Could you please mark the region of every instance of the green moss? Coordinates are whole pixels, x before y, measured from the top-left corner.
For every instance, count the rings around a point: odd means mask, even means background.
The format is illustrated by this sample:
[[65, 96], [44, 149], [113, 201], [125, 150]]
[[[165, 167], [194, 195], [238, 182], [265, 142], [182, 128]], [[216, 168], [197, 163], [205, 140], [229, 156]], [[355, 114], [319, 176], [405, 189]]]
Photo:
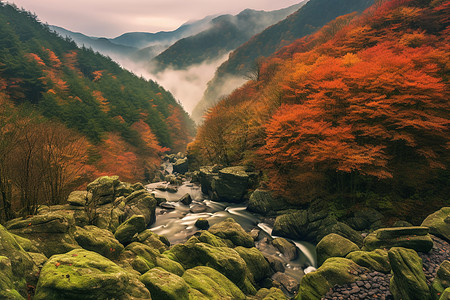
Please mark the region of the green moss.
[[270, 290], [266, 288], [263, 288], [259, 290], [258, 291], [255, 296], [256, 296], [256, 299], [269, 300], [286, 300], [288, 299], [280, 289], [273, 287]]
[[156, 256], [156, 265], [162, 268], [171, 273], [178, 275], [178, 276], [182, 276], [185, 270], [184, 269], [181, 264], [166, 257], [162, 256], [158, 256], [157, 258]]
[[436, 298], [444, 292], [444, 290], [450, 287], [450, 261], [448, 260], [447, 260], [442, 263], [437, 271], [436, 277], [435, 278], [432, 283], [431, 289], [434, 296]]
[[233, 245], [233, 243], [231, 241], [222, 239], [219, 237], [213, 234], [208, 231], [202, 231], [202, 233], [197, 237], [199, 241], [217, 247], [232, 247]]
[[113, 259], [117, 259], [124, 248], [109, 230], [99, 228], [95, 226], [86, 226], [83, 228], [77, 226], [73, 235], [78, 244], [84, 249], [96, 252], [108, 258]]
[[384, 273], [389, 273], [391, 269], [389, 262], [388, 254], [387, 250], [378, 249], [369, 252], [365, 251], [355, 251], [348, 254], [346, 258], [350, 259], [356, 263], [361, 266], [366, 267], [372, 270]]
[[326, 259], [332, 257], [344, 257], [351, 252], [360, 250], [356, 244], [349, 240], [337, 234], [331, 233], [323, 238], [317, 245], [316, 249], [317, 253], [317, 259], [320, 266]]
[[429, 252], [433, 246], [433, 242], [430, 235], [425, 233], [421, 228], [424, 227], [411, 227], [414, 228], [419, 228], [416, 230], [409, 231], [407, 227], [402, 227], [400, 228], [385, 228], [379, 229], [369, 234], [364, 240], [364, 244], [361, 250], [373, 251], [371, 250], [398, 247], [402, 247], [412, 249], [416, 251], [425, 252]]
[[187, 270], [182, 277], [190, 287], [197, 290], [208, 299], [215, 300], [225, 300], [223, 299], [235, 300], [246, 299], [244, 293], [232, 282], [226, 277], [217, 271], [211, 268], [203, 266], [199, 266], [194, 268]]
[[146, 224], [145, 219], [143, 215], [134, 215], [119, 226], [116, 231], [114, 235], [115, 237], [120, 243], [125, 244], [131, 242], [134, 235], [141, 232], [145, 230], [146, 226]]
[[158, 249], [161, 253], [162, 253], [170, 248], [169, 247], [170, 243], [166, 244], [167, 239], [158, 235], [150, 230], [148, 229], [147, 229], [140, 233], [139, 233], [135, 239], [135, 241], [142, 243], [152, 248]]
[[430, 227], [430, 232], [435, 235], [440, 236], [450, 242], [450, 207], [443, 207], [438, 211], [430, 215], [423, 221], [422, 226]]
[[236, 246], [243, 246], [249, 248], [254, 247], [254, 241], [252, 237], [247, 233], [243, 229], [235, 220], [231, 218], [227, 218], [227, 219], [219, 223], [213, 225], [209, 230], [209, 232], [223, 239], [229, 240]]
[[153, 299], [182, 300], [189, 300], [189, 288], [188, 284], [184, 280], [184, 279], [161, 268], [157, 267], [150, 270], [140, 277], [140, 280], [143, 282], [150, 292], [153, 298]]
[[266, 277], [270, 276], [271, 270], [269, 264], [261, 252], [255, 247], [251, 248], [247, 248], [239, 246], [234, 249], [244, 260], [251, 275], [255, 282], [258, 282]]

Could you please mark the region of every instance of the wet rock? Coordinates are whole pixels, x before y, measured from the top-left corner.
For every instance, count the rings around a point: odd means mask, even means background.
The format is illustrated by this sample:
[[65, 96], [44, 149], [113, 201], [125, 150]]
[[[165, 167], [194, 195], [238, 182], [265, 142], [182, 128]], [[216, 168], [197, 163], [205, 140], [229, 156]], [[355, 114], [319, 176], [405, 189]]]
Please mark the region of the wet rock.
[[285, 274], [285, 273], [278, 272], [272, 276], [272, 279], [278, 281], [289, 293], [293, 294], [297, 292], [299, 287], [299, 283], [293, 278]]
[[390, 272], [391, 270], [387, 251], [382, 249], [378, 249], [369, 252], [365, 251], [355, 251], [348, 254], [346, 258], [350, 259], [359, 265], [379, 272], [386, 273]]
[[207, 230], [209, 227], [209, 223], [207, 219], [203, 218], [199, 218], [195, 223], [195, 226], [200, 229], [205, 230]]
[[173, 210], [176, 208], [175, 205], [165, 202], [161, 203], [160, 202], [159, 207], [166, 209]]
[[255, 241], [259, 240], [259, 238], [261, 231], [259, 228], [253, 228], [249, 233], [249, 234], [253, 239]]
[[191, 288], [195, 290], [192, 295], [194, 299], [203, 299], [220, 300], [224, 299], [243, 300], [247, 298], [242, 291], [232, 282], [226, 277], [217, 271], [209, 267], [203, 266], [199, 266], [188, 270], [184, 273], [182, 277]]
[[114, 236], [111, 232], [105, 229], [101, 229], [95, 226], [90, 226], [88, 225], [83, 228], [79, 227], [76, 227], [73, 236], [79, 245], [84, 249], [96, 252], [105, 257], [112, 259], [117, 259], [124, 248]]
[[221, 238], [230, 240], [234, 245], [239, 246], [243, 246], [249, 248], [254, 247], [254, 241], [250, 235], [244, 231], [244, 230], [235, 220], [231, 218], [227, 218], [227, 219], [219, 223], [212, 225], [209, 231], [213, 234]]
[[438, 211], [430, 215], [423, 221], [422, 226], [425, 226], [431, 229], [429, 232], [450, 242], [450, 207], [443, 207]]
[[133, 236], [145, 230], [146, 226], [145, 217], [142, 215], [134, 215], [119, 226], [116, 231], [114, 235], [114, 236], [119, 242], [123, 244], [127, 244], [132, 241]]
[[295, 245], [283, 238], [275, 238], [272, 242], [273, 245], [289, 260], [293, 260], [297, 259], [298, 255], [297, 248]]
[[96, 253], [81, 249], [76, 249], [65, 254], [55, 255], [47, 261], [41, 271], [34, 298], [38, 300], [43, 299], [107, 299], [128, 299], [132, 296], [138, 299], [149, 299], [150, 295], [148, 291], [135, 275], [126, 271], [111, 261]]
[[161, 203], [167, 202], [166, 198], [162, 197], [158, 197], [153, 194], [152, 194], [157, 202], [157, 204], [159, 207]]
[[206, 212], [208, 207], [205, 205], [196, 204], [194, 205], [190, 208], [190, 212], [196, 214], [204, 212]]
[[326, 236], [318, 243], [316, 248], [318, 265], [320, 265], [327, 259], [331, 257], [344, 257], [351, 252], [360, 250], [356, 244], [349, 240], [337, 234], [332, 233]]
[[285, 270], [283, 262], [280, 258], [274, 255], [266, 255], [265, 257], [273, 271], [278, 272], [284, 272]]
[[244, 259], [254, 281], [254, 282], [258, 282], [265, 278], [270, 276], [272, 272], [271, 271], [269, 264], [266, 260], [262, 253], [256, 248], [247, 248], [240, 246], [233, 249]]
[[428, 232], [428, 227], [397, 227], [395, 228], [384, 228], [376, 230], [367, 236], [364, 240], [363, 250], [368, 250], [381, 249], [395, 247], [403, 247], [413, 249], [422, 252], [429, 252], [433, 246], [433, 242]]
[[190, 195], [191, 194], [186, 193], [179, 201], [185, 205], [190, 205], [192, 203], [192, 199]]
[[393, 247], [388, 253], [393, 275], [391, 279], [390, 289], [395, 299], [400, 299], [407, 300], [411, 299], [424, 300], [431, 299], [430, 293], [422, 267], [422, 261], [418, 255], [414, 250], [400, 247]]
[[173, 164], [173, 171], [174, 173], [185, 174], [187, 171], [188, 173], [188, 159], [186, 158], [182, 158], [184, 159], [179, 159], [174, 163]]
[[176, 193], [178, 192], [178, 188], [175, 186], [167, 186], [166, 191], [170, 193]]
[[189, 287], [187, 283], [180, 277], [165, 270], [161, 268], [157, 267], [150, 270], [140, 277], [140, 279], [145, 285], [150, 292], [153, 299], [181, 300], [189, 300]]
[[67, 201], [70, 205], [83, 207], [86, 205], [87, 197], [87, 191], [74, 191], [69, 194]]
[[281, 199], [274, 199], [270, 191], [262, 189], [257, 189], [251, 194], [248, 205], [247, 210], [264, 215], [266, 215], [271, 212], [281, 210], [286, 208], [287, 204]]

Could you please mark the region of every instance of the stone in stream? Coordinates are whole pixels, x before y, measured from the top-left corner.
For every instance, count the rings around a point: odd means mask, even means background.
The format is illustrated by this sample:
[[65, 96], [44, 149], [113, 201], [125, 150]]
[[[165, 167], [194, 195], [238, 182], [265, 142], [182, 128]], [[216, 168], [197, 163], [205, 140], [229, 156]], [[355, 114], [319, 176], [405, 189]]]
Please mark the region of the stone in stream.
[[268, 190], [260, 189], [256, 189], [251, 195], [248, 203], [247, 210], [264, 215], [266, 215], [271, 212], [281, 210], [287, 207], [283, 200], [278, 198], [276, 199], [272, 197], [272, 193]]
[[331, 257], [344, 257], [351, 252], [360, 250], [356, 244], [349, 240], [337, 234], [331, 233], [323, 238], [316, 246], [317, 258], [318, 264], [320, 265], [327, 259]]
[[266, 255], [265, 257], [273, 271], [276, 272], [284, 272], [285, 270], [283, 262], [280, 258], [275, 255]]
[[192, 203], [192, 199], [190, 195], [191, 194], [186, 193], [179, 201], [183, 204], [186, 205], [190, 205]]
[[190, 212], [196, 214], [204, 212], [206, 212], [208, 207], [205, 205], [196, 204], [194, 205], [190, 208]]
[[272, 277], [272, 279], [280, 283], [290, 294], [294, 294], [298, 291], [299, 285], [299, 284], [295, 279], [290, 276], [286, 275], [285, 273], [277, 272]]
[[207, 230], [209, 227], [209, 223], [207, 219], [203, 218], [199, 218], [195, 223], [195, 226], [200, 229], [205, 230]]
[[219, 223], [215, 224], [208, 230], [213, 234], [221, 238], [230, 240], [235, 246], [254, 247], [254, 241], [252, 237], [246, 232], [244, 230], [233, 218], [229, 218]]
[[173, 171], [174, 173], [185, 174], [187, 171], [188, 173], [188, 159], [186, 158], [182, 158], [184, 159], [179, 159], [174, 163], [173, 164]]
[[166, 209], [173, 210], [176, 208], [175, 205], [165, 202], [163, 202], [159, 204], [159, 207]]
[[393, 277], [391, 278], [390, 289], [395, 299], [410, 300], [426, 300], [431, 299], [430, 291], [422, 268], [422, 260], [414, 250], [400, 247], [393, 247], [388, 252], [390, 264], [392, 269]]
[[272, 242], [273, 245], [289, 260], [293, 260], [297, 259], [298, 255], [297, 247], [295, 245], [283, 238], [275, 238]]
[[265, 278], [269, 277], [272, 273], [269, 264], [266, 260], [262, 253], [255, 247], [251, 248], [247, 248], [239, 246], [234, 249], [244, 260], [252, 276], [253, 282], [259, 282]]
[[425, 226], [431, 229], [429, 232], [450, 242], [450, 207], [444, 207], [430, 215], [423, 221], [422, 226]]
[[143, 284], [134, 273], [128, 272], [111, 261], [97, 253], [81, 249], [76, 249], [64, 254], [56, 255], [52, 256], [45, 264], [41, 271], [34, 298], [32, 298], [37, 300], [58, 299], [84, 299], [88, 300], [107, 299], [130, 299], [133, 297], [139, 299], [150, 299], [150, 294]]

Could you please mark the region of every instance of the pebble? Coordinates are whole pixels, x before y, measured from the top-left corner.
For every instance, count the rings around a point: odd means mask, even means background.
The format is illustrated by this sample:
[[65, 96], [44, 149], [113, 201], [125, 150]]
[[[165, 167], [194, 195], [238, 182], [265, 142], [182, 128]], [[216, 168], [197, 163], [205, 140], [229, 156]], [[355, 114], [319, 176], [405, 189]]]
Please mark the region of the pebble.
[[[353, 283], [342, 285], [336, 285], [321, 299], [325, 300], [354, 299], [371, 299], [392, 300], [393, 297], [389, 289], [391, 274], [385, 274], [374, 271], [367, 271], [359, 275], [361, 279]], [[432, 235], [434, 243], [433, 249], [428, 253], [418, 253], [422, 260], [424, 265], [423, 269], [429, 285], [432, 282], [441, 263], [445, 260], [450, 260], [450, 244], [443, 240]]]

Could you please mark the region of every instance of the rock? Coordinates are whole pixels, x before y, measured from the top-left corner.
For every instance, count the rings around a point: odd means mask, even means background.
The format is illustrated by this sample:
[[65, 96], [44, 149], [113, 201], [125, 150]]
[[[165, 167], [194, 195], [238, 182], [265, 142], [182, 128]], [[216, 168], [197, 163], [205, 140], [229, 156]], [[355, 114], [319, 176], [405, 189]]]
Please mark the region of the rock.
[[225, 299], [242, 300], [246, 299], [246, 297], [238, 287], [226, 277], [217, 271], [209, 267], [203, 266], [199, 266], [188, 270], [184, 273], [182, 277], [190, 287], [200, 292], [204, 299], [219, 300]]
[[249, 233], [249, 234], [253, 239], [254, 241], [258, 241], [260, 237], [261, 230], [258, 228], [253, 228]]
[[370, 269], [376, 271], [384, 273], [390, 273], [391, 269], [389, 262], [388, 254], [386, 250], [378, 249], [370, 252], [364, 251], [355, 251], [348, 254], [346, 258], [350, 259], [359, 265]]
[[197, 204], [193, 205], [190, 209], [190, 212], [193, 213], [197, 214], [198, 213], [206, 212], [208, 208], [206, 205], [202, 205]]
[[266, 255], [265, 257], [267, 260], [270, 266], [274, 272], [284, 272], [285, 270], [283, 262], [280, 258], [274, 255]]
[[36, 215], [26, 219], [22, 218], [10, 220], [7, 224], [7, 227], [10, 232], [31, 240], [35, 246], [40, 250], [38, 251], [49, 257], [55, 254], [64, 253], [80, 247], [71, 235], [75, 228], [75, 222], [72, 216], [55, 212], [51, 212], [44, 215]]
[[136, 299], [150, 299], [150, 293], [145, 288], [143, 284], [136, 280], [136, 276], [126, 271], [108, 259], [96, 253], [82, 249], [76, 249], [65, 254], [55, 255], [50, 258], [44, 266], [41, 271], [35, 294], [34, 299], [38, 300], [43, 299], [94, 299], [129, 299], [133, 297]]
[[256, 299], [269, 300], [286, 300], [288, 299], [280, 289], [273, 287], [269, 289], [265, 288], [263, 288], [259, 290], [255, 296]]
[[337, 234], [331, 233], [323, 238], [317, 245], [316, 249], [317, 255], [317, 259], [319, 266], [327, 259], [331, 257], [344, 257], [351, 252], [360, 250], [356, 244], [349, 240]]
[[134, 241], [144, 244], [152, 248], [156, 249], [162, 253], [167, 250], [168, 250], [170, 246], [170, 242], [168, 240], [165, 236], [161, 236], [155, 233], [148, 229], [146, 229], [137, 235], [133, 240]]
[[189, 195], [188, 193], [184, 195], [179, 201], [185, 205], [190, 205], [192, 203], [192, 199], [190, 195], [190, 193]]
[[[115, 188], [114, 195], [116, 198], [119, 197], [126, 197], [128, 196], [135, 191], [135, 190], [130, 183], [124, 182], [119, 182], [119, 183]], [[140, 188], [141, 187], [137, 188], [140, 189]]]
[[117, 228], [122, 222], [124, 218], [125, 214], [123, 210], [125, 207], [125, 202], [123, 201], [125, 198], [121, 197], [116, 199], [117, 207], [111, 203], [106, 204], [96, 208], [92, 224], [102, 229], [106, 229], [115, 232]]
[[431, 233], [444, 239], [448, 242], [450, 242], [450, 207], [444, 207], [430, 215], [423, 221], [422, 226], [430, 227], [430, 233]]
[[446, 288], [439, 299], [440, 300], [450, 300], [450, 287], [448, 288]]
[[235, 221], [231, 218], [227, 218], [227, 219], [219, 223], [212, 225], [209, 231], [213, 234], [221, 238], [230, 240], [235, 246], [243, 246], [249, 248], [254, 247], [254, 241], [250, 235], [244, 231], [242, 227]]
[[38, 248], [28, 239], [17, 235], [12, 233], [10, 233], [14, 238], [19, 245], [27, 252], [35, 252], [39, 253], [40, 252]]
[[207, 230], [209, 227], [209, 223], [207, 219], [203, 218], [199, 218], [195, 223], [195, 226], [200, 229], [205, 230]]
[[155, 222], [156, 218], [155, 209], [156, 209], [157, 201], [151, 193], [144, 189], [145, 190], [139, 190], [134, 192], [124, 199], [127, 206], [125, 210], [125, 219], [129, 218], [135, 215], [140, 215], [144, 216], [146, 226], [148, 226]]
[[450, 287], [450, 261], [446, 259], [439, 267], [436, 274], [436, 278], [434, 279], [432, 283], [431, 290], [435, 299], [438, 299], [439, 297], [444, 291], [445, 290]]
[[316, 271], [311, 272], [302, 277], [298, 294], [295, 298], [295, 300], [302, 300], [321, 299], [334, 285], [342, 285], [348, 283], [355, 282], [360, 279], [359, 274], [368, 270], [345, 258], [332, 257], [326, 260], [322, 266]]
[[233, 167], [222, 168], [219, 172], [219, 176], [213, 180], [212, 187], [217, 195], [219, 201], [234, 202], [242, 202], [246, 193], [249, 188], [250, 180], [250, 175], [246, 172], [246, 168], [242, 166], [237, 166]]
[[208, 266], [218, 271], [225, 276], [242, 289], [246, 286], [247, 272], [248, 270], [245, 262], [235, 250], [227, 247], [215, 247], [205, 243], [196, 243], [187, 241], [185, 244], [178, 244], [174, 246], [168, 251], [164, 252], [165, 256], [180, 263], [186, 270], [198, 266]]
[[165, 209], [174, 210], [176, 208], [175, 205], [165, 202], [159, 204], [160, 207]]
[[393, 275], [390, 284], [390, 289], [395, 299], [409, 300], [411, 299], [424, 300], [431, 299], [430, 293], [422, 267], [422, 260], [414, 250], [400, 247], [392, 247], [388, 253], [389, 259]]
[[185, 174], [187, 171], [188, 173], [188, 159], [186, 158], [182, 159], [178, 159], [174, 164], [173, 162], [173, 171], [174, 173]]
[[163, 197], [159, 197], [154, 195], [156, 194], [152, 194], [157, 202], [157, 205], [160, 206], [160, 204], [165, 203], [163, 202], [167, 202], [167, 199]]
[[201, 242], [217, 247], [232, 247], [233, 245], [231, 241], [227, 240], [225, 240], [219, 237], [214, 235], [208, 231], [202, 231], [200, 235], [197, 236], [198, 241]]
[[103, 256], [113, 260], [118, 258], [120, 254], [124, 248], [114, 236], [111, 232], [105, 229], [101, 229], [95, 226], [89, 225], [83, 228], [79, 227], [76, 227], [73, 236], [79, 245], [84, 249], [96, 252]]
[[412, 227], [414, 226], [410, 223], [406, 221], [398, 220], [400, 221], [396, 221], [393, 225], [393, 227]]
[[174, 186], [167, 186], [166, 191], [170, 193], [176, 193], [178, 192], [178, 188]]
[[281, 284], [290, 294], [294, 294], [298, 291], [299, 285], [299, 284], [295, 279], [290, 276], [289, 276], [284, 273], [276, 272], [272, 277], [273, 280], [275, 280]]
[[297, 248], [295, 245], [283, 238], [275, 238], [272, 242], [273, 245], [289, 260], [295, 260], [298, 256]]
[[157, 267], [150, 270], [140, 277], [140, 279], [145, 285], [150, 292], [153, 299], [181, 300], [189, 300], [189, 287], [184, 279], [161, 268]]
[[384, 228], [376, 230], [367, 236], [364, 240], [363, 250], [368, 250], [381, 249], [395, 247], [404, 247], [427, 253], [433, 248], [433, 242], [428, 232], [428, 227], [397, 227], [395, 228]]
[[87, 191], [74, 191], [69, 194], [67, 201], [70, 205], [83, 207], [86, 205], [87, 197]]
[[201, 185], [201, 189], [203, 193], [209, 195], [211, 199], [212, 197], [213, 192], [212, 185], [213, 180], [216, 176], [218, 179], [218, 175], [216, 166], [204, 166], [200, 168], [198, 176], [199, 181]]
[[256, 189], [251, 195], [248, 204], [247, 210], [264, 215], [266, 215], [271, 212], [281, 210], [286, 208], [287, 204], [281, 199], [274, 199], [270, 191], [261, 189]]
[[234, 249], [244, 260], [253, 278], [254, 282], [259, 282], [263, 279], [270, 276], [272, 272], [271, 271], [269, 264], [266, 260], [262, 253], [255, 247], [251, 248], [247, 248], [240, 246]]
[[92, 202], [98, 205], [100, 205], [113, 202], [115, 195], [115, 188], [119, 185], [120, 181], [118, 176], [104, 176], [98, 178], [92, 182], [87, 185], [87, 191], [92, 194]]
[[[15, 289], [17, 288], [14, 283], [12, 267], [11, 262], [9, 258], [5, 256], [0, 256], [0, 299], [22, 300], [26, 299]], [[25, 291], [24, 287], [19, 286], [19, 288], [22, 292], [26, 292]]]
[[34, 263], [38, 268], [40, 270], [48, 259], [44, 254], [40, 253], [31, 252], [27, 252], [30, 256]]
[[143, 215], [134, 215], [119, 226], [116, 231], [114, 235], [114, 236], [120, 243], [125, 244], [131, 242], [134, 235], [139, 233], [145, 230], [146, 228], [146, 223], [145, 219]]

